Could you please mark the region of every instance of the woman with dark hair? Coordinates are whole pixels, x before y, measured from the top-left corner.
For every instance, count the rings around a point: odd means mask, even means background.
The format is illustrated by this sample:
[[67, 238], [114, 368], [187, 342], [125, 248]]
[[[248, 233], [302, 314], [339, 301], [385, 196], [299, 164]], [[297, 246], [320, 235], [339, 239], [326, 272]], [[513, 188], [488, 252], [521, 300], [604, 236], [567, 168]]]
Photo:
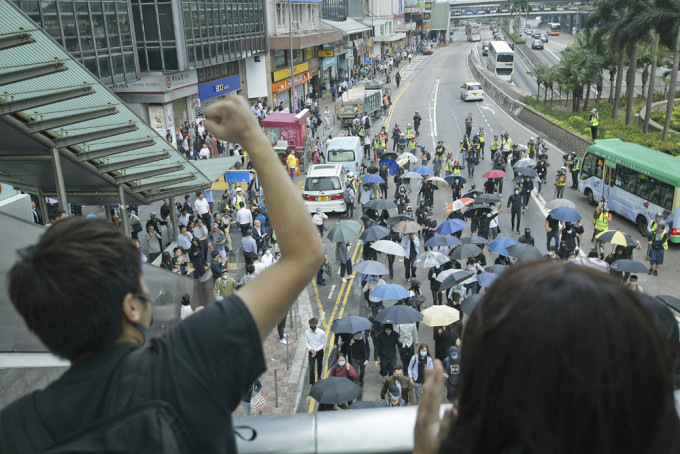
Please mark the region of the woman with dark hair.
[[416, 403], [420, 402], [423, 386], [425, 379], [425, 368], [433, 369], [433, 360], [430, 354], [428, 344], [422, 343], [414, 355], [410, 359], [408, 366], [408, 375], [410, 378], [411, 382], [414, 386]]
[[[457, 418], [449, 411], [441, 423], [438, 416], [443, 368], [437, 363], [426, 380], [416, 427], [414, 453], [526, 453], [579, 454], [628, 453], [664, 454], [680, 452], [680, 421], [674, 407], [673, 386], [668, 349], [650, 313], [635, 294], [610, 277], [589, 269], [571, 265], [535, 262], [511, 268], [489, 289], [466, 323], [461, 354], [461, 368]], [[441, 430], [442, 438], [432, 436]]]
[[173, 264], [171, 262], [171, 255], [169, 251], [163, 251], [162, 254], [162, 260], [160, 266], [160, 268], [165, 269], [172, 272], [174, 268]]

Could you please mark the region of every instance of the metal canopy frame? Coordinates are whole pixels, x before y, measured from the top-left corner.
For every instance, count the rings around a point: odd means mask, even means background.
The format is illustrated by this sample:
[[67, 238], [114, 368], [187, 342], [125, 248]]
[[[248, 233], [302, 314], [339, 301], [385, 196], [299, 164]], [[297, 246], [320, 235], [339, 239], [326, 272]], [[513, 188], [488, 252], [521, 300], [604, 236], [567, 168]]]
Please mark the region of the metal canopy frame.
[[[132, 112], [123, 102], [10, 1], [0, 1], [0, 58], [0, 126], [6, 139], [0, 143], [0, 180], [37, 195], [55, 194], [64, 207], [70, 195], [98, 205], [98, 196], [110, 197], [116, 193], [120, 203], [147, 203], [209, 187], [216, 175], [223, 173], [233, 165], [233, 160], [216, 159], [208, 168], [188, 161], [158, 132]], [[63, 165], [68, 173], [68, 178], [64, 177]]]

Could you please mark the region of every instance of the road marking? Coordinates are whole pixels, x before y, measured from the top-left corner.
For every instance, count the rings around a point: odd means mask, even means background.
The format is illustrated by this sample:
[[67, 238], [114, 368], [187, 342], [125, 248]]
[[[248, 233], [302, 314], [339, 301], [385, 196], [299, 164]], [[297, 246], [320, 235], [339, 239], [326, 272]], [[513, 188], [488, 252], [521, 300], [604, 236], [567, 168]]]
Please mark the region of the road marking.
[[335, 284], [331, 286], [330, 292], [328, 298], [328, 299], [332, 299], [332, 295], [333, 296], [336, 285]]
[[496, 112], [492, 109], [491, 108], [486, 106], [480, 105], [479, 107], [480, 109], [484, 109], [488, 110], [494, 115], [496, 115]]
[[[353, 279], [346, 282], [348, 283], [342, 283], [338, 295], [336, 302], [329, 318], [327, 326], [331, 326], [341, 302], [342, 300], [342, 312], [343, 312], [352, 288]], [[328, 359], [332, 348], [328, 347], [334, 344], [334, 335], [329, 328], [326, 332], [326, 346], [324, 350], [325, 354], [324, 363], [322, 369], [323, 373], [321, 378], [326, 378], [328, 375]], [[357, 242], [352, 257], [352, 261], [354, 264], [358, 253], [363, 249], [362, 245], [361, 248]], [[310, 399], [308, 413], [313, 413], [315, 406], [315, 399]], [[353, 276], [356, 276], [356, 271], [353, 271]], [[343, 297], [343, 292], [345, 296]]]
[[[323, 309], [320, 299], [319, 294], [318, 287], [316, 283], [316, 278], [314, 278], [312, 282], [315, 298], [319, 312], [320, 315], [324, 312]], [[322, 321], [322, 326], [326, 327], [328, 326], [323, 325], [323, 319]]]
[[430, 123], [432, 139], [432, 149], [434, 150], [436, 147], [437, 125], [437, 97], [439, 84], [440, 80], [438, 75], [433, 90], [433, 97], [432, 110], [428, 112], [433, 116], [430, 119]]
[[386, 130], [389, 131], [389, 124], [391, 120], [392, 115], [396, 108], [396, 105], [401, 96], [403, 95], [410, 85], [411, 83], [410, 81], [405, 84], [403, 88], [399, 93], [394, 100], [391, 105], [387, 116], [385, 119], [384, 125]]

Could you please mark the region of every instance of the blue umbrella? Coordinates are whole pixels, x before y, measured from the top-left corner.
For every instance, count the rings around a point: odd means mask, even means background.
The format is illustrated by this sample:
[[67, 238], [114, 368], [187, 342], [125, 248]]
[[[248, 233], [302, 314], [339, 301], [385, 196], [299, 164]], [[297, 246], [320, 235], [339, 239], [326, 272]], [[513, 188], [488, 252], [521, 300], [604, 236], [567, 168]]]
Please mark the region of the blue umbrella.
[[552, 218], [559, 221], [566, 222], [576, 222], [581, 219], [581, 215], [573, 208], [567, 207], [559, 207], [549, 212]]
[[467, 226], [467, 222], [459, 219], [449, 219], [451, 220], [444, 221], [436, 230], [437, 233], [444, 235], [452, 234], [462, 230]]
[[373, 174], [369, 174], [363, 177], [362, 178], [362, 183], [371, 184], [383, 184], [386, 182], [380, 176]]
[[438, 235], [428, 239], [425, 243], [425, 247], [429, 247], [442, 246], [451, 247], [456, 246], [461, 244], [461, 241], [457, 238], [452, 236], [446, 235]]
[[508, 247], [519, 243], [516, 239], [505, 237], [501, 237], [494, 240], [489, 243], [488, 247], [490, 251], [504, 256], [510, 256], [506, 249]]
[[457, 175], [453, 174], [454, 175], [449, 175], [445, 177], [444, 178], [446, 182], [450, 185], [452, 185], [453, 184], [455, 179], [458, 178], [462, 184], [466, 183], [466, 178], [461, 175]]
[[433, 175], [434, 173], [433, 169], [429, 167], [425, 166], [418, 166], [413, 169], [413, 171], [422, 175]]
[[499, 278], [501, 276], [500, 275], [493, 273], [483, 272], [485, 273], [481, 273], [476, 276], [477, 281], [482, 287], [486, 287], [487, 288], [491, 286], [495, 280]]
[[379, 298], [385, 300], [398, 300], [410, 297], [409, 296], [409, 292], [403, 287], [399, 285], [395, 284], [385, 284], [376, 287], [371, 294], [372, 297]]
[[389, 174], [393, 176], [394, 175], [398, 173], [399, 169], [399, 165], [392, 159], [383, 159], [379, 161], [379, 167], [382, 167], [383, 164], [386, 164]]

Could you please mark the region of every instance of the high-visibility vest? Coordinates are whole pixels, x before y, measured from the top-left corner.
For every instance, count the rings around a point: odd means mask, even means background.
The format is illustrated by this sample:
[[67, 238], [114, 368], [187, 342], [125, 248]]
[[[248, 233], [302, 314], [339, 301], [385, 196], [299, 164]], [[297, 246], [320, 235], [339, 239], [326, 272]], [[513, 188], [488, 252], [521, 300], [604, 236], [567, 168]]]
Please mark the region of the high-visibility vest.
[[601, 212], [599, 216], [594, 219], [594, 229], [600, 231], [604, 231], [608, 230], [608, 224], [609, 220], [608, 215], [604, 211], [602, 212]]
[[668, 236], [666, 231], [665, 230], [661, 233], [661, 237], [657, 231], [655, 234], [655, 241], [659, 241], [663, 239], [665, 239], [664, 240], [662, 244], [664, 250], [668, 250]]
[[411, 139], [415, 138], [415, 136], [414, 132], [410, 127], [406, 132], [406, 137], [407, 139]]
[[499, 145], [499, 144], [498, 140], [494, 139], [490, 147], [491, 151], [494, 151], [498, 149]]
[[598, 126], [599, 124], [599, 120], [597, 116], [595, 115], [591, 115], [590, 120], [590, 125], [594, 127]]
[[557, 176], [557, 178], [556, 185], [559, 187], [565, 186], [566, 184], [566, 175], [562, 174], [561, 174]]
[[572, 162], [572, 167], [571, 171], [573, 172], [581, 170], [580, 169], [580, 161], [578, 157], [575, 157]]
[[381, 142], [377, 138], [373, 140], [373, 149], [380, 149], [381, 147]]
[[242, 196], [238, 194], [235, 194], [233, 201], [234, 199], [233, 205], [238, 208], [239, 206], [240, 208], [240, 203], [243, 203], [245, 207], [245, 198]]
[[446, 162], [446, 166], [445, 170], [448, 172], [453, 172], [453, 164], [452, 160], [447, 160]]
[[453, 171], [452, 171], [454, 175], [462, 175], [461, 168], [460, 166], [455, 166], [454, 168], [453, 166]]
[[485, 136], [481, 135], [479, 137], [480, 144], [481, 142], [482, 144], [485, 143]]
[[411, 151], [415, 151], [416, 149], [416, 144], [415, 140], [413, 140], [409, 142], [409, 150]]

